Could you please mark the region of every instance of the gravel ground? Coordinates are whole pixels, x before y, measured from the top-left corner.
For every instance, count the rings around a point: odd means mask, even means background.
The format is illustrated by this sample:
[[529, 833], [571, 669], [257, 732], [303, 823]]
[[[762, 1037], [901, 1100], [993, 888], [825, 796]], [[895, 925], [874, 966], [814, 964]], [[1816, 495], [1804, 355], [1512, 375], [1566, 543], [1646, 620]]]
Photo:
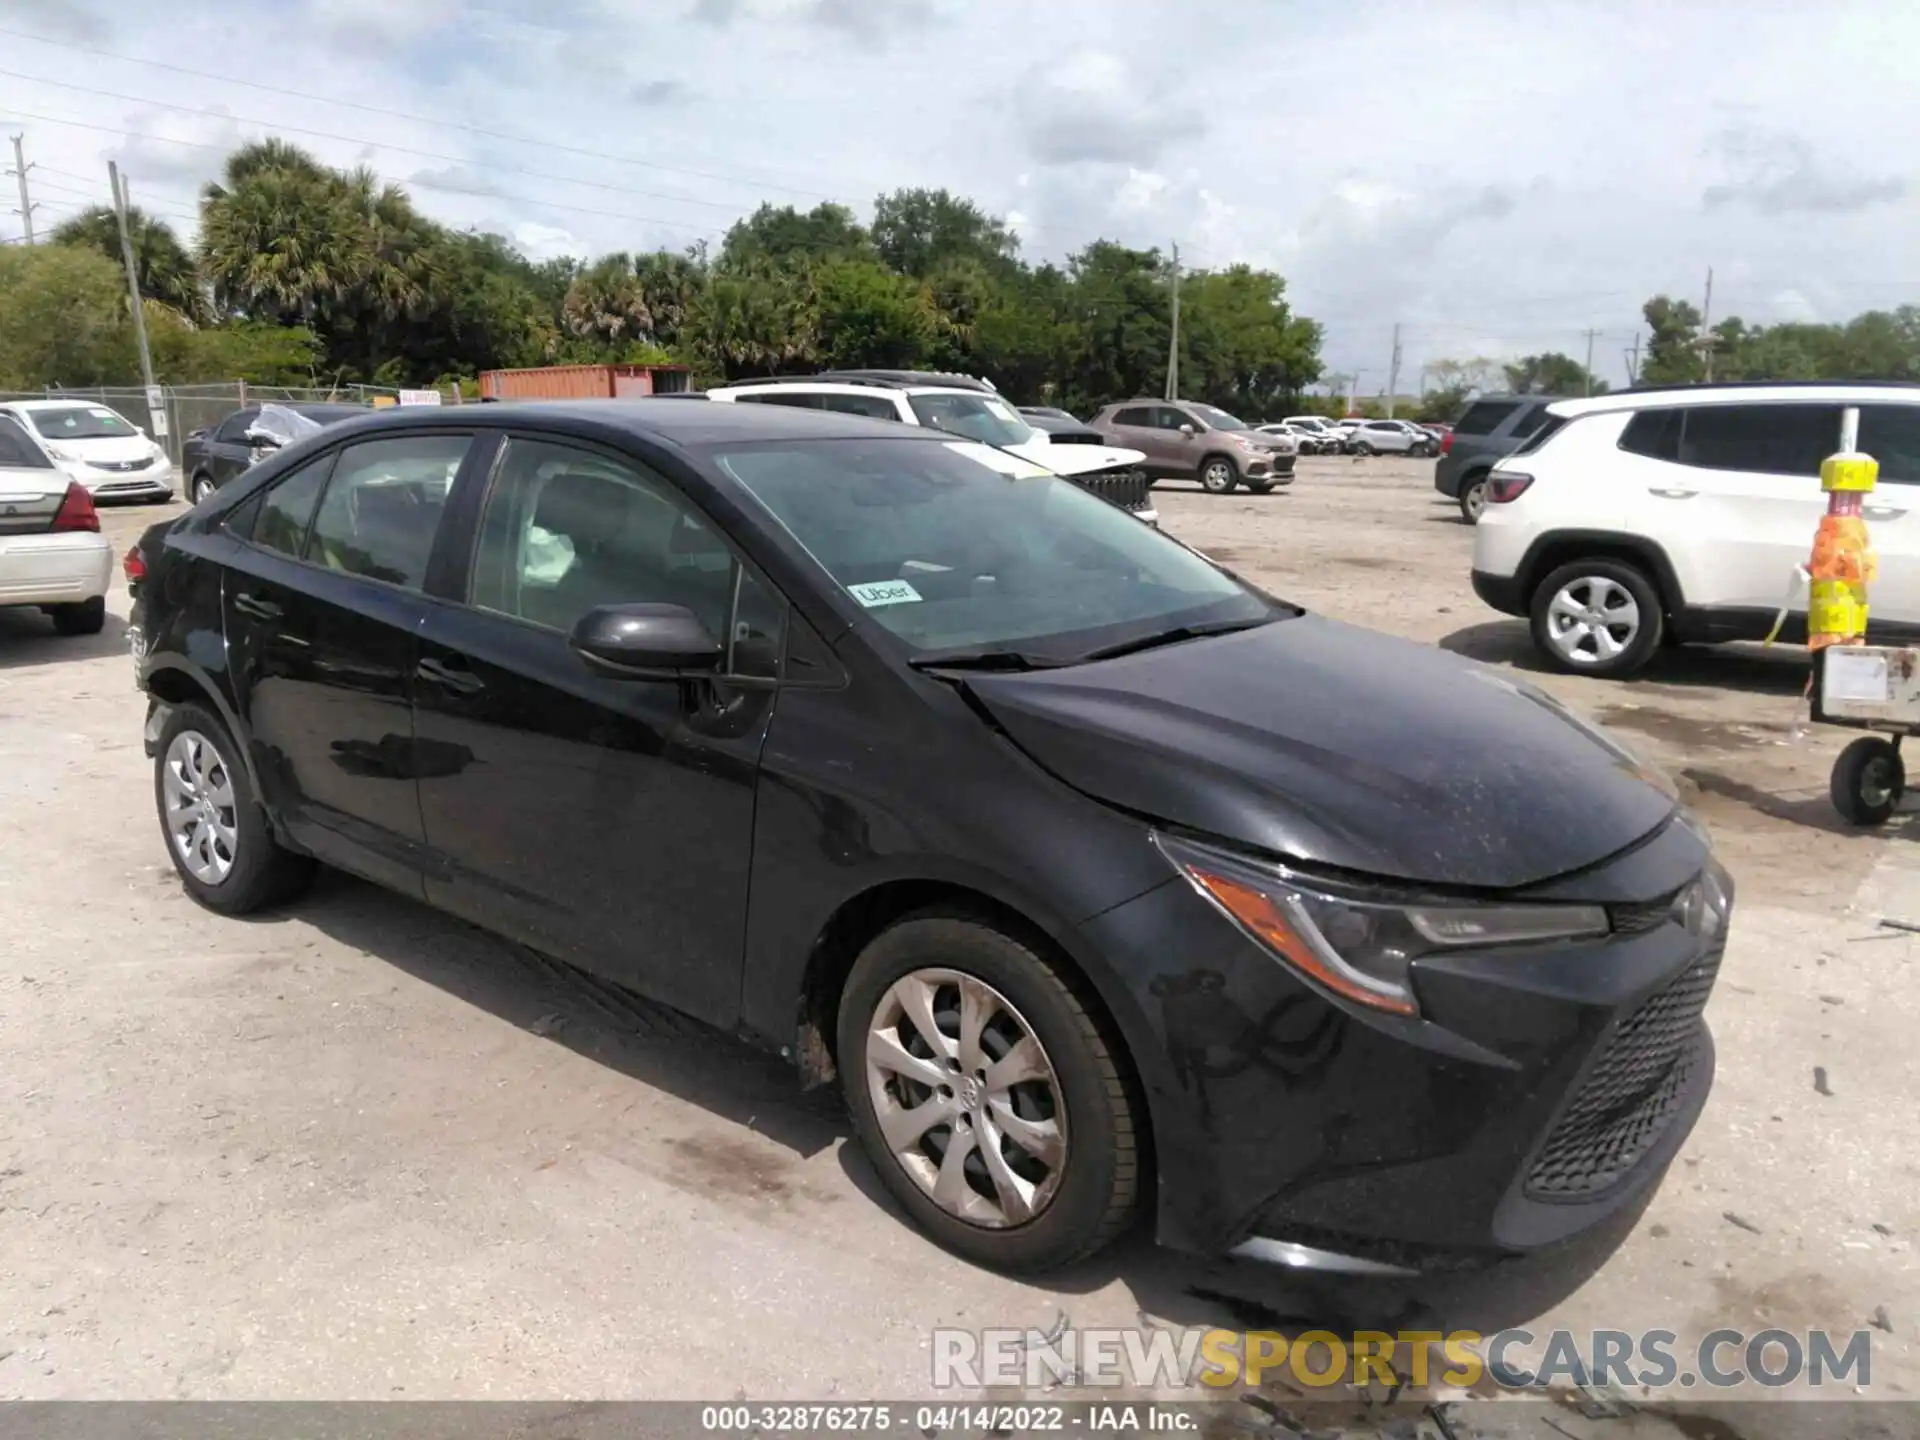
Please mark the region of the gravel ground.
[[[37, 616], [0, 612], [0, 822], [11, 836], [0, 890], [0, 1296], [0, 1398], [845, 1398], [926, 1395], [932, 1326], [1203, 1324], [1275, 1313], [1332, 1321], [1343, 1298], [1278, 1294], [1256, 1277], [1197, 1269], [1141, 1244], [1039, 1286], [963, 1268], [908, 1230], [882, 1200], [831, 1098], [797, 1096], [779, 1065], [397, 897], [334, 875], [295, 909], [248, 923], [217, 919], [185, 900], [160, 849], [116, 589], [108, 632], [96, 640], [57, 639]], [[1920, 1391], [1912, 1345], [1920, 1319], [1920, 1151], [1910, 1133], [1918, 1093], [1914, 938], [1874, 929], [1880, 916], [1920, 921], [1920, 879], [1907, 816], [1874, 836], [1844, 832], [1827, 807], [1824, 777], [1844, 735], [1796, 732], [1804, 657], [1749, 649], [1671, 652], [1637, 684], [1535, 676], [1679, 778], [1739, 880], [1741, 906], [1711, 1013], [1720, 1046], [1720, 1082], [1683, 1160], [1613, 1258], [1565, 1295], [1508, 1281], [1434, 1300], [1447, 1325], [1529, 1320], [1529, 1327], [1862, 1329], [1879, 1311], [1872, 1392], [1891, 1399]], [[1466, 583], [1472, 536], [1417, 462], [1309, 460], [1292, 488], [1264, 497], [1157, 490], [1165, 526], [1276, 591], [1326, 613], [1530, 672], [1526, 627], [1482, 608]], [[109, 511], [119, 549], [166, 510]], [[1223, 1302], [1222, 1292], [1263, 1295], [1266, 1311]]]

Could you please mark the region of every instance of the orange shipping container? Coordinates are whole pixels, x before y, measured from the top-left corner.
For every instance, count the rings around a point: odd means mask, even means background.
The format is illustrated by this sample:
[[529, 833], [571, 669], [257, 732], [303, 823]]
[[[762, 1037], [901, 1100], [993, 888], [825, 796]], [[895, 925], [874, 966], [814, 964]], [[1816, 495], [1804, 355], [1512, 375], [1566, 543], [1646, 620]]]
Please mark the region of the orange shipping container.
[[685, 366], [609, 365], [571, 365], [483, 372], [479, 378], [481, 396], [490, 399], [558, 399], [627, 397], [688, 390], [689, 374]]

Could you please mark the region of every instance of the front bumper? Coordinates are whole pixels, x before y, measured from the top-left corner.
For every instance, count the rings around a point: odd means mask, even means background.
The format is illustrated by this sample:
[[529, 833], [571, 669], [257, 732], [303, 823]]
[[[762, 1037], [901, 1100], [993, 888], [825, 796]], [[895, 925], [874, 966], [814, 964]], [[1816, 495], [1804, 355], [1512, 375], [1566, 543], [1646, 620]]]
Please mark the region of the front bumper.
[[1576, 1242], [1647, 1199], [1693, 1126], [1711, 1084], [1714, 1051], [1702, 1016], [1721, 951], [1668, 916], [1667, 904], [1710, 863], [1707, 848], [1687, 827], [1673, 823], [1638, 849], [1563, 886], [1534, 888], [1537, 898], [1606, 902], [1615, 931], [1603, 940], [1456, 955], [1415, 965], [1422, 1017], [1404, 1020], [1336, 1003], [1250, 941], [1184, 883], [1175, 880], [1091, 922], [1087, 936], [1127, 980], [1144, 1035], [1133, 1038], [1152, 1112], [1162, 1243], [1194, 1253], [1375, 1273], [1482, 1266]]
[[175, 491], [175, 471], [169, 462], [158, 462], [148, 468], [129, 470], [110, 470], [85, 463], [70, 463], [60, 466], [70, 480], [78, 482], [99, 502], [121, 499], [149, 499], [170, 497]]

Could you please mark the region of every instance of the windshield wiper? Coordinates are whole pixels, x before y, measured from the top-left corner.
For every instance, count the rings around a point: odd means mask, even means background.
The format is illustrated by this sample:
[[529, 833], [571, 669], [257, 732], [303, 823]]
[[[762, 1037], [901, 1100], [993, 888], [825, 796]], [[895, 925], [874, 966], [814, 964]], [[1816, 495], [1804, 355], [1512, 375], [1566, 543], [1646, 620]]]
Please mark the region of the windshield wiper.
[[907, 664], [918, 670], [945, 669], [965, 669], [989, 671], [1024, 671], [1056, 667], [1063, 662], [1030, 653], [998, 648], [959, 647], [951, 649], [930, 651], [910, 658]]
[[1178, 626], [1104, 646], [1076, 655], [1071, 663], [1078, 664], [1111, 658], [1172, 644], [1250, 629], [1270, 623], [1277, 617], [1269, 615], [1253, 619]]

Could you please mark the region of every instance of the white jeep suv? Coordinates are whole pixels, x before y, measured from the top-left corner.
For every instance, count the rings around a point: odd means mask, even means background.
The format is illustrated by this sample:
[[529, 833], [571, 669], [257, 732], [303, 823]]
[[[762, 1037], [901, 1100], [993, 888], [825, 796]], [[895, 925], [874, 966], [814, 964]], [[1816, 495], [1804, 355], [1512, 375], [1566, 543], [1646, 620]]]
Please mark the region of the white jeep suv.
[[1047, 433], [1032, 426], [990, 384], [972, 377], [915, 371], [846, 370], [801, 377], [777, 377], [716, 387], [705, 392], [709, 400], [733, 403], [766, 403], [836, 411], [938, 429], [1011, 452], [1113, 502], [1147, 523], [1158, 525], [1142, 451], [1099, 445], [1052, 445]]
[[1880, 560], [1879, 577], [1869, 588], [1870, 634], [1895, 640], [1920, 639], [1920, 385], [1864, 382], [1746, 384], [1645, 389], [1554, 403], [1546, 421], [1521, 448], [1497, 462], [1488, 476], [1487, 505], [1476, 528], [1471, 581], [1480, 598], [1497, 610], [1530, 619], [1534, 644], [1557, 669], [1600, 676], [1625, 676], [1643, 667], [1660, 645], [1764, 639], [1784, 606], [1789, 614], [1782, 639], [1805, 640], [1806, 592], [1795, 571], [1807, 561], [1826, 500], [1817, 478], [1821, 461], [1840, 448], [1842, 410], [1859, 408], [1858, 449], [1879, 461], [1879, 480], [1863, 511]]

